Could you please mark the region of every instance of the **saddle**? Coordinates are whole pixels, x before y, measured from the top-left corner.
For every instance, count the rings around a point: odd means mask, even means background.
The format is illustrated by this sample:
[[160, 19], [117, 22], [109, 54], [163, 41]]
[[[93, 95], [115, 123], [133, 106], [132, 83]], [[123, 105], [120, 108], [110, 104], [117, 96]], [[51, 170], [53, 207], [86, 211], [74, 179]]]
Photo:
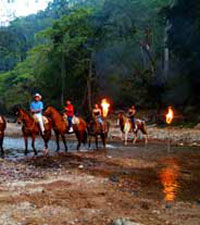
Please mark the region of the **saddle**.
[[[74, 125], [78, 125], [80, 123], [80, 119], [78, 118], [79, 117], [73, 116], [72, 121], [73, 126]], [[67, 118], [68, 118], [66, 114], [64, 114], [63, 117], [66, 122], [67, 122]]]
[[[42, 115], [43, 124], [45, 125], [49, 123], [49, 121], [47, 117], [43, 116]], [[34, 114], [33, 117], [36, 123], [37, 122], [38, 123], [39, 122], [36, 116]]]
[[1, 115], [0, 117], [0, 123], [4, 123], [4, 121]]
[[134, 129], [132, 123], [131, 119], [128, 118], [128, 121], [131, 126], [131, 128], [132, 132], [133, 132], [137, 131], [138, 127], [138, 124], [137, 123], [141, 121], [139, 119], [135, 119], [135, 127]]

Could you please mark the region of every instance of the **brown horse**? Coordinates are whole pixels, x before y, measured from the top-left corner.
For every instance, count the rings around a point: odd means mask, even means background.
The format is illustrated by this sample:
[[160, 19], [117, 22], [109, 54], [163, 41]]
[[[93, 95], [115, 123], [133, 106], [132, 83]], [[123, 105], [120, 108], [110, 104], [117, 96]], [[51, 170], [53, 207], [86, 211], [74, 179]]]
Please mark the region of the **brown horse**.
[[4, 117], [2, 116], [0, 116], [0, 145], [1, 153], [2, 157], [4, 154], [3, 144], [4, 136], [4, 132], [6, 128], [6, 121]]
[[[22, 131], [24, 139], [25, 145], [25, 155], [27, 155], [28, 151], [28, 138], [29, 136], [32, 137], [32, 147], [34, 151], [35, 155], [37, 155], [37, 151], [35, 147], [35, 137], [41, 133], [40, 130], [39, 125], [35, 120], [32, 115], [31, 115], [23, 109], [22, 108], [18, 108], [16, 112], [17, 116], [17, 119], [18, 123], [22, 123]], [[46, 151], [48, 148], [48, 141], [50, 140], [51, 136], [51, 134], [52, 124], [50, 119], [48, 119], [48, 123], [44, 124], [45, 129], [44, 134], [45, 135], [41, 135], [44, 141]]]
[[88, 124], [88, 128], [89, 144], [89, 148], [91, 144], [91, 140], [92, 136], [95, 137], [95, 142], [97, 150], [98, 148], [98, 136], [100, 136], [105, 150], [106, 146], [106, 142], [109, 130], [109, 123], [107, 121], [103, 121], [103, 122], [102, 126], [96, 119], [91, 120]]
[[145, 138], [145, 142], [147, 145], [148, 139], [148, 135], [147, 133], [145, 121], [138, 119], [135, 120], [135, 131], [133, 131], [132, 126], [132, 124], [129, 118], [124, 115], [123, 113], [119, 113], [118, 117], [121, 131], [122, 131], [122, 141], [124, 138], [125, 145], [127, 145], [128, 133], [133, 132], [135, 136], [133, 143], [136, 143], [138, 133], [139, 129], [143, 134]]
[[[55, 133], [56, 137], [57, 147], [57, 151], [61, 150], [60, 149], [59, 140], [59, 135], [61, 135], [65, 147], [65, 151], [67, 151], [68, 150], [65, 138], [65, 133], [68, 133], [68, 122], [64, 119], [63, 115], [54, 108], [52, 106], [48, 106], [44, 113], [45, 116], [49, 116], [52, 119], [53, 129]], [[79, 150], [81, 145], [81, 143], [86, 144], [87, 140], [87, 127], [86, 123], [82, 118], [78, 118], [78, 123], [74, 124], [73, 125], [73, 129], [78, 141], [77, 148], [77, 150]]]

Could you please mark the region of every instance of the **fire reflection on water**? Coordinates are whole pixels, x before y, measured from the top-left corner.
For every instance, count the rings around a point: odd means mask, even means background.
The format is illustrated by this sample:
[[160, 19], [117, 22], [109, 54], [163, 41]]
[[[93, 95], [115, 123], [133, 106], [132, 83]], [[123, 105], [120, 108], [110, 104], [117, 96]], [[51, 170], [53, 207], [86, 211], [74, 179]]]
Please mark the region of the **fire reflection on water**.
[[161, 170], [160, 172], [160, 176], [161, 182], [163, 186], [163, 192], [165, 197], [165, 201], [168, 202], [170, 202], [174, 200], [176, 196], [179, 186], [178, 179], [180, 171], [180, 168], [177, 161], [173, 159], [172, 158], [169, 162], [168, 160], [166, 167]]

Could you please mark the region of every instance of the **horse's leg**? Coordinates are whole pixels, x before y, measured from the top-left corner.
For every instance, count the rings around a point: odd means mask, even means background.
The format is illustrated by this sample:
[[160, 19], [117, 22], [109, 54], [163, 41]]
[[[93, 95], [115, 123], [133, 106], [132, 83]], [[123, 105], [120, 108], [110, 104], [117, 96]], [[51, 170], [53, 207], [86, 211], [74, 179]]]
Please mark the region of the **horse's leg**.
[[82, 140], [78, 139], [77, 150], [78, 152], [79, 150], [81, 145], [81, 141]]
[[26, 136], [24, 136], [25, 148], [25, 153], [23, 154], [27, 155], [28, 153], [28, 137]]
[[4, 135], [2, 135], [1, 139], [0, 137], [0, 142], [1, 154], [2, 158], [4, 156], [3, 143]]
[[86, 145], [87, 143], [88, 134], [86, 130], [85, 129], [83, 136], [83, 144]]
[[129, 132], [125, 132], [124, 135], [124, 144], [127, 145], [128, 133]]
[[48, 142], [49, 140], [46, 136], [45, 138], [45, 134], [44, 137], [45, 149], [48, 149]]
[[145, 144], [149, 143], [148, 142], [148, 135], [147, 134], [144, 136], [145, 140]]
[[101, 133], [101, 137], [104, 149], [106, 148], [105, 138], [105, 134], [103, 133]]
[[81, 134], [77, 133], [76, 132], [76, 136], [78, 141], [77, 147], [77, 151], [80, 149], [82, 137], [81, 138]]
[[68, 148], [66, 143], [65, 134], [61, 134], [61, 135], [65, 149], [66, 153], [68, 150]]
[[32, 147], [34, 151], [34, 154], [37, 155], [37, 151], [35, 147], [35, 137], [36, 136], [32, 135]]
[[145, 142], [146, 145], [148, 142], [148, 135], [145, 124], [143, 125], [143, 129], [141, 130], [144, 136]]
[[122, 131], [122, 135], [121, 137], [122, 143], [124, 141], [125, 137], [124, 133]]
[[89, 135], [88, 142], [88, 146], [90, 149], [91, 145], [91, 135]]
[[48, 130], [42, 137], [44, 142], [44, 146], [43, 153], [44, 155], [48, 155], [48, 141], [50, 140], [50, 136], [48, 132]]
[[56, 152], [58, 152], [60, 150], [59, 137], [59, 133], [57, 131], [53, 131], [55, 132], [56, 140], [57, 148]]
[[137, 132], [136, 130], [135, 135], [133, 142], [135, 144], [137, 140], [138, 130]]
[[95, 139], [96, 149], [98, 149], [98, 135], [95, 135]]

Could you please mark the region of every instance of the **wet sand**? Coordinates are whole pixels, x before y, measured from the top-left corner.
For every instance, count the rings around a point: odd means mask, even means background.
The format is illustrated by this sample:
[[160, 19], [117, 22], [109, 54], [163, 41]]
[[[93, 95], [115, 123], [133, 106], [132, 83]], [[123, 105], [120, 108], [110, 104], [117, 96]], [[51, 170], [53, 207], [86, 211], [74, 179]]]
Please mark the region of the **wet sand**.
[[[183, 129], [171, 128], [170, 132], [168, 128], [161, 129], [153, 126], [149, 126], [149, 144], [145, 145], [141, 139], [134, 146], [130, 140], [126, 147], [122, 144], [120, 138], [121, 134], [118, 127], [112, 127], [106, 151], [102, 149], [96, 151], [93, 143], [92, 148], [82, 147], [80, 152], [76, 152], [76, 142], [73, 135], [67, 137], [70, 152], [64, 153], [61, 142], [61, 153], [55, 153], [56, 145], [53, 137], [49, 144], [49, 156], [43, 156], [43, 142], [40, 137], [36, 141], [36, 145], [39, 155], [35, 157], [29, 144], [29, 155], [24, 158], [24, 143], [21, 131], [21, 126], [12, 123], [8, 123], [4, 142], [5, 158], [1, 159], [0, 168], [0, 225], [66, 225], [70, 224], [75, 225], [109, 225], [118, 218], [125, 218], [142, 225], [172, 224], [177, 225], [195, 225], [200, 224], [200, 146], [199, 148], [200, 130], [196, 129]], [[170, 149], [168, 147], [170, 133]]]
[[195, 225], [200, 224], [200, 163], [200, 149], [197, 147], [180, 147], [172, 146], [168, 153], [166, 143], [151, 143], [146, 146], [141, 142], [135, 145], [130, 143], [126, 148], [121, 143], [111, 142], [108, 146], [108, 150], [90, 150], [86, 152], [77, 152], [73, 150], [69, 153], [55, 153], [50, 148], [50, 156], [43, 156], [41, 151], [37, 157], [34, 157], [32, 151], [26, 158], [20, 157], [17, 159], [2, 159], [0, 166], [0, 224], [4, 225], [9, 224], [59, 225], [70, 224], [83, 225], [87, 224], [92, 225], [108, 225], [118, 218], [127, 218], [140, 224], [168, 224]]

